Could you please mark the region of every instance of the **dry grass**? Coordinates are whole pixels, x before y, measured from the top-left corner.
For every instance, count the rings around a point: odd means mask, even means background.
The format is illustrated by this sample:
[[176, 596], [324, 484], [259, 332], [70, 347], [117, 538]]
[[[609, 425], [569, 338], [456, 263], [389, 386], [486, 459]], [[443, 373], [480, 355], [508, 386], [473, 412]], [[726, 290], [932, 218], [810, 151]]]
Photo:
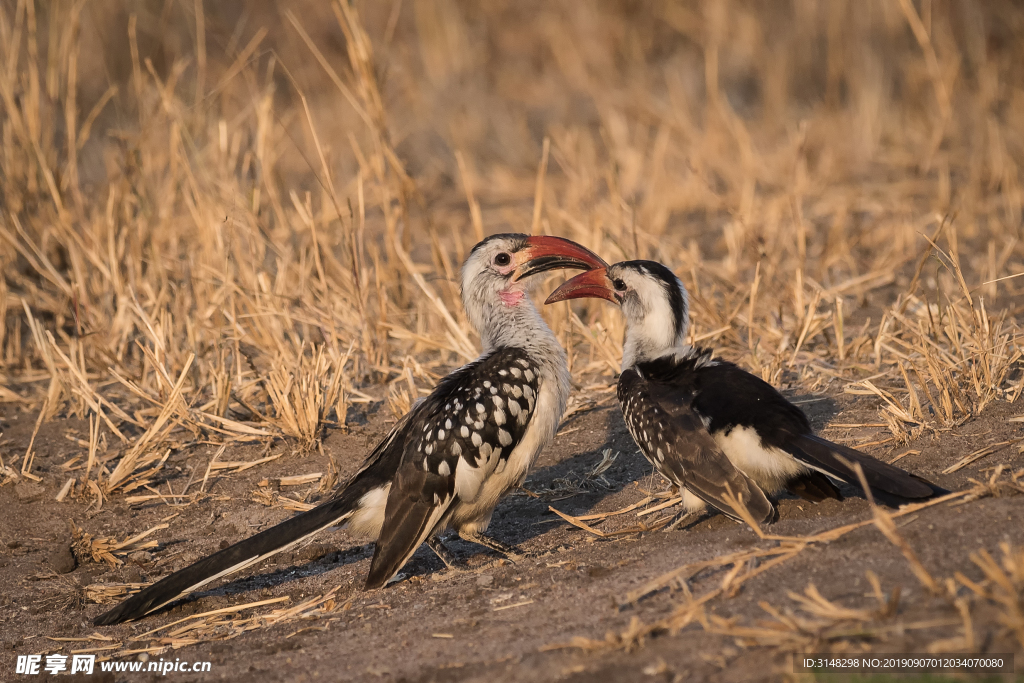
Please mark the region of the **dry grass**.
[[[304, 630], [326, 630], [339, 619], [331, 613], [350, 609], [351, 604], [338, 605], [334, 598], [339, 586], [326, 593], [303, 601], [293, 606], [274, 609], [266, 613], [244, 616], [239, 613], [256, 608], [289, 601], [287, 596], [231, 606], [189, 616], [132, 637], [126, 641], [119, 641], [96, 632], [88, 636], [75, 638], [46, 638], [56, 643], [81, 643], [90, 647], [83, 648], [70, 645], [70, 653], [96, 653], [98, 660], [129, 657], [143, 653], [156, 654], [198, 643], [231, 639], [255, 629], [299, 622], [322, 621], [318, 626], [309, 626], [295, 630], [284, 637], [289, 638]], [[116, 586], [87, 586], [86, 593], [89, 598], [98, 602], [110, 602], [142, 587], [139, 583]], [[59, 651], [69, 646], [54, 646], [46, 651]]]
[[[743, 647], [768, 646], [786, 652], [860, 651], [876, 643], [884, 644], [889, 635], [959, 626], [959, 635], [931, 638], [928, 652], [974, 652], [976, 645], [970, 610], [981, 604], [995, 605], [1000, 625], [1018, 641], [1024, 636], [1024, 576], [1023, 553], [1006, 543], [1001, 544], [1002, 561], [996, 561], [984, 548], [970, 555], [986, 579], [977, 584], [959, 572], [941, 581], [932, 576], [897, 529], [894, 519], [907, 517], [929, 507], [962, 504], [982, 497], [1024, 494], [1024, 469], [1012, 474], [999, 466], [986, 482], [976, 482], [972, 488], [926, 502], [904, 506], [893, 514], [870, 502], [874, 518], [803, 537], [788, 537], [766, 534], [738, 500], [733, 504], [759, 538], [768, 543], [675, 568], [623, 597], [622, 606], [632, 605], [665, 588], [679, 594], [680, 600], [668, 616], [646, 624], [635, 617], [623, 633], [608, 632], [604, 640], [575, 637], [570, 642], [548, 645], [543, 650], [574, 648], [586, 650], [631, 649], [641, 646], [650, 635], [677, 632], [696, 623], [706, 632], [728, 636]], [[947, 615], [908, 621], [899, 611], [900, 591], [898, 585], [886, 596], [876, 575], [870, 571], [865, 574], [877, 604], [872, 608], [849, 608], [823, 597], [813, 583], [807, 585], [803, 593], [788, 592], [796, 607], [776, 607], [763, 600], [758, 604], [772, 619], [745, 623], [716, 614], [715, 606], [725, 607], [723, 599], [735, 597], [744, 583], [784, 564], [809, 548], [827, 545], [859, 529], [872, 524], [902, 552], [912, 574], [946, 609]], [[721, 582], [695, 596], [689, 585], [703, 573], [722, 572]], [[562, 518], [599, 537], [609, 536], [559, 512]], [[625, 511], [619, 511], [602, 516], [592, 515], [587, 518], [605, 518]], [[974, 596], [961, 594], [960, 586], [966, 587]]]
[[[655, 257], [676, 266], [694, 291], [695, 340], [713, 344], [776, 383], [785, 379], [816, 389], [838, 380], [850, 391], [876, 394], [896, 445], [926, 429], [947, 429], [1024, 389], [1015, 296], [1024, 285], [1019, 170], [1024, 109], [1010, 5], [880, 3], [866, 16], [848, 4], [779, 6], [774, 14], [744, 3], [660, 4], [637, 16], [613, 3], [575, 13], [556, 5], [538, 11], [437, 1], [415, 5], [254, 6], [248, 13], [170, 5], [159, 15], [123, 2], [37, 4], [20, 0], [0, 16], [4, 213], [0, 220], [0, 381], [2, 402], [41, 408], [40, 423], [62, 414], [95, 420], [87, 466], [72, 492], [128, 490], [152, 480], [167, 445], [285, 437], [312, 449], [326, 423], [344, 423], [350, 401], [370, 399], [360, 388], [391, 380], [385, 396], [395, 413], [406, 409], [448, 367], [474, 355], [475, 341], [457, 302], [456, 271], [469, 246], [487, 231], [506, 229], [564, 234], [588, 244], [610, 258]], [[570, 348], [576, 374], [614, 372], [622, 322], [608, 306], [586, 304], [547, 311], [551, 324]], [[33, 476], [33, 446], [15, 463], [3, 462], [5, 477]]]
[[[723, 2], [487, 3], [464, 1], [206, 4], [13, 0], [0, 7], [0, 401], [4, 412], [37, 411], [35, 427], [63, 415], [88, 419], [91, 430], [61, 474], [61, 497], [164, 499], [153, 486], [170, 452], [212, 443], [222, 446], [202, 479], [166, 499], [177, 506], [204, 492], [209, 476], [255, 466], [224, 453], [236, 441], [291, 440], [298, 451], [317, 447], [325, 425], [344, 427], [349, 405], [382, 399], [402, 413], [449, 368], [475, 355], [476, 340], [458, 303], [457, 268], [475, 240], [498, 229], [559, 234], [587, 244], [609, 259], [652, 257], [674, 266], [693, 292], [694, 336], [774, 383], [875, 395], [893, 448], [927, 431], [952, 430], [996, 401], [1016, 401], [1024, 390], [1021, 330], [1023, 275], [1024, 52], [1020, 14], [1011, 1]], [[568, 350], [574, 375], [592, 382], [574, 404], [580, 411], [600, 403], [619, 361], [622, 320], [610, 306], [587, 301], [544, 311]], [[972, 591], [997, 603], [1019, 587], [1019, 557], [1007, 548], [1005, 562], [978, 555], [990, 584]], [[811, 591], [794, 598], [813, 632], [827, 634], [838, 617], [860, 620]], [[0, 484], [38, 476], [33, 438], [25, 452], [0, 454]], [[116, 561], [117, 542], [89, 539], [89, 555]], [[298, 509], [306, 504], [261, 486], [257, 499]], [[994, 476], [976, 495], [1000, 495], [1013, 486]], [[957, 465], [964, 466], [1018, 442], [980, 448]], [[789, 539], [773, 551], [780, 562], [808, 542]], [[805, 623], [778, 611], [773, 632]], [[566, 489], [601, 486], [597, 469]], [[729, 581], [745, 581], [745, 558], [737, 558]], [[639, 625], [621, 640], [635, 644], [646, 631]], [[1011, 604], [1006, 627], [1021, 631]], [[251, 627], [232, 617], [227, 633]]]
[[156, 547], [160, 544], [155, 540], [143, 541], [144, 538], [157, 531], [168, 528], [166, 523], [152, 527], [146, 531], [120, 542], [110, 538], [95, 538], [80, 528], [72, 525], [72, 535], [73, 539], [72, 550], [79, 562], [105, 562], [113, 566], [124, 563], [117, 555], [124, 555]]

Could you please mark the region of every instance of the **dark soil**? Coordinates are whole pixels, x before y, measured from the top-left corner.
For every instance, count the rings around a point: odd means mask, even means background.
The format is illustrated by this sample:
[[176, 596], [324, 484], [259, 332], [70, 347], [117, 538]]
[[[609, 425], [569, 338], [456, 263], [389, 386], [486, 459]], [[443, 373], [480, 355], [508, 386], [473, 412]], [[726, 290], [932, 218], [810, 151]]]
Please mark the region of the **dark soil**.
[[[0, 680], [44, 680], [14, 675], [16, 655], [59, 652], [95, 646], [51, 641], [45, 637], [82, 637], [97, 631], [128, 646], [133, 636], [194, 613], [287, 594], [294, 603], [340, 586], [334, 612], [318, 620], [288, 623], [164, 653], [162, 658], [213, 662], [207, 674], [168, 673], [166, 680], [310, 681], [314, 680], [423, 681], [738, 681], [779, 679], [793, 670], [787, 655], [764, 647], [743, 647], [732, 636], [712, 635], [695, 623], [676, 634], [655, 634], [634, 650], [541, 649], [580, 637], [603, 641], [607, 632], [622, 633], [636, 617], [646, 624], [669, 614], [682, 597], [666, 590], [621, 608], [622, 596], [675, 567], [767, 542], [718, 514], [704, 518], [682, 530], [597, 539], [552, 515], [549, 505], [572, 515], [619, 509], [664, 486], [634, 449], [617, 409], [610, 404], [570, 419], [525, 483], [539, 498], [520, 491], [501, 502], [490, 530], [497, 539], [517, 544], [527, 555], [514, 564], [455, 538], [449, 544], [465, 565], [449, 571], [423, 547], [403, 571], [407, 578], [377, 592], [360, 590], [373, 548], [340, 532], [326, 533], [314, 544], [272, 559], [252, 572], [136, 623], [97, 629], [90, 620], [111, 606], [86, 603], [83, 588], [88, 584], [150, 581], [292, 514], [257, 502], [250, 496], [261, 479], [329, 470], [332, 457], [343, 481], [388, 428], [387, 409], [370, 413], [347, 433], [329, 431], [322, 454], [296, 454], [290, 442], [275, 442], [270, 453], [286, 452], [279, 460], [209, 481], [206, 496], [180, 508], [159, 500], [128, 506], [120, 493], [89, 511], [90, 499], [53, 499], [68, 476], [59, 465], [83, 450], [64, 437], [70, 429], [88, 435], [88, 424], [72, 419], [44, 424], [36, 441], [39, 483], [23, 480], [0, 488]], [[758, 603], [792, 607], [788, 594], [813, 583], [824, 597], [851, 608], [874, 603], [865, 571], [875, 572], [884, 590], [902, 589], [896, 624], [958, 615], [947, 602], [927, 595], [898, 549], [870, 525], [827, 545], [813, 548], [745, 583], [737, 595], [710, 602], [709, 611], [747, 623], [767, 616]], [[968, 556], [981, 548], [1001, 558], [1000, 544], [1024, 545], [1024, 497], [988, 498], [958, 506], [939, 505], [898, 520], [900, 530], [930, 572], [941, 581], [959, 571], [976, 582], [984, 577]], [[1020, 437], [1024, 425], [1006, 421], [1023, 410], [1018, 405], [992, 404], [980, 418], [891, 452], [876, 446], [865, 450], [886, 459], [909, 448], [921, 450], [898, 464], [952, 490], [965, 488], [999, 463], [1024, 468], [1024, 458], [1013, 445], [949, 476], [940, 471], [983, 445]], [[122, 567], [72, 561], [68, 520], [95, 536], [130, 537], [174, 514], [167, 529], [155, 533], [161, 548], [132, 556]], [[867, 501], [851, 489], [846, 501], [815, 504], [784, 498], [774, 534], [807, 535], [870, 517]], [[829, 423], [878, 423], [876, 402], [842, 395], [837, 397], [805, 397], [802, 404], [819, 430]], [[174, 453], [167, 462], [160, 492], [180, 492], [190, 480], [200, 481], [216, 448], [203, 446]], [[997, 621], [996, 609], [979, 603], [972, 613], [978, 649], [990, 652], [1018, 651], [1018, 667], [1024, 666], [1017, 643]], [[21, 462], [35, 415], [8, 411], [0, 453], [8, 465]], [[922, 651], [930, 642], [960, 634], [959, 626], [906, 631], [870, 645], [880, 651]], [[846, 443], [869, 442], [889, 436], [883, 429], [825, 430], [826, 435]], [[621, 453], [603, 478], [572, 491], [600, 461], [606, 447]], [[724, 569], [697, 574], [689, 586], [696, 595], [721, 584]], [[262, 455], [262, 445], [230, 447], [221, 460], [252, 460]], [[638, 524], [630, 512], [600, 524], [604, 532]], [[81, 680], [147, 681], [152, 674], [95, 675]], [[315, 484], [287, 488], [286, 495], [316, 501]]]

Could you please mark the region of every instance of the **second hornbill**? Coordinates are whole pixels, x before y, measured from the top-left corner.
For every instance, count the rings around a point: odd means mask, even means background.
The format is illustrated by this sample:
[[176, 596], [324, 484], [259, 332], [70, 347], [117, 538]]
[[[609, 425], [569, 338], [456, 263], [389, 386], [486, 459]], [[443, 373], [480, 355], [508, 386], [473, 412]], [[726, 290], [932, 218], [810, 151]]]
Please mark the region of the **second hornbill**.
[[480, 335], [483, 349], [479, 358], [447, 375], [428, 396], [416, 404], [375, 448], [355, 476], [328, 501], [175, 572], [134, 595], [94, 620], [97, 625], [109, 625], [139, 618], [222, 577], [232, 574], [303, 542], [324, 529], [338, 525], [377, 540], [365, 585], [368, 590], [386, 585], [424, 541], [449, 565], [449, 556], [437, 535], [450, 527], [463, 538], [508, 555], [513, 550], [484, 535], [498, 500], [522, 481], [538, 455], [556, 432], [571, 388], [566, 355], [528, 296], [534, 275], [557, 268], [589, 269], [606, 265], [599, 257], [574, 242], [556, 237], [497, 234], [475, 245], [462, 270], [462, 298], [468, 318]]
[[586, 297], [604, 299], [619, 305], [627, 322], [617, 394], [626, 424], [638, 446], [658, 471], [681, 489], [685, 509], [691, 513], [701, 511], [707, 503], [733, 518], [738, 516], [722, 495], [728, 490], [741, 499], [758, 522], [772, 522], [777, 514], [768, 497], [784, 490], [814, 503], [829, 498], [843, 500], [840, 491], [829, 477], [861, 488], [853, 464], [859, 464], [873, 495], [891, 506], [948, 492], [915, 475], [814, 434], [804, 413], [765, 381], [729, 362], [713, 358], [712, 351], [686, 344], [689, 309], [686, 287], [667, 266], [653, 261], [635, 260], [598, 268], [571, 278], [550, 295], [546, 303]]

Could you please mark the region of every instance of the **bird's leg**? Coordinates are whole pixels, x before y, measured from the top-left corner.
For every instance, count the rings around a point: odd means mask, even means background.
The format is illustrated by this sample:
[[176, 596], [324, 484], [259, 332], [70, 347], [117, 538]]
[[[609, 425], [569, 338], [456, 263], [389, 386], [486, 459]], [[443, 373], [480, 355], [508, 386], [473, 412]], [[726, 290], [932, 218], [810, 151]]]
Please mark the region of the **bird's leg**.
[[677, 529], [686, 522], [692, 519], [695, 520], [703, 516], [703, 511], [697, 511], [683, 510], [676, 514], [667, 526], [663, 527], [663, 531], [672, 531]]
[[469, 541], [483, 546], [503, 555], [508, 559], [513, 562], [523, 555], [517, 548], [502, 543], [490, 537], [480, 533], [460, 530], [458, 535], [464, 540]]
[[429, 536], [426, 542], [428, 546], [444, 564], [449, 569], [453, 569], [456, 563], [456, 561], [449, 550], [442, 541], [439, 536]]

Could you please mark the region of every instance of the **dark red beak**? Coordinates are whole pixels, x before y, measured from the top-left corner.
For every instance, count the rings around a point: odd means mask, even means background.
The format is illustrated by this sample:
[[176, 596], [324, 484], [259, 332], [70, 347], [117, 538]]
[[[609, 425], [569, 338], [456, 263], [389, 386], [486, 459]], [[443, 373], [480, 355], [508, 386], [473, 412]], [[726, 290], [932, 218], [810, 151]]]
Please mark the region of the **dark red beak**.
[[587, 270], [607, 267], [606, 262], [588, 249], [572, 241], [562, 238], [550, 236], [531, 236], [526, 241], [526, 246], [517, 251], [517, 261], [520, 261], [513, 277], [513, 281], [518, 281], [526, 277], [550, 270], [562, 268]]
[[546, 299], [545, 304], [549, 304], [570, 299], [585, 298], [600, 298], [618, 304], [619, 302], [615, 296], [612, 284], [607, 275], [607, 267], [600, 267], [578, 275], [565, 282], [560, 286]]

